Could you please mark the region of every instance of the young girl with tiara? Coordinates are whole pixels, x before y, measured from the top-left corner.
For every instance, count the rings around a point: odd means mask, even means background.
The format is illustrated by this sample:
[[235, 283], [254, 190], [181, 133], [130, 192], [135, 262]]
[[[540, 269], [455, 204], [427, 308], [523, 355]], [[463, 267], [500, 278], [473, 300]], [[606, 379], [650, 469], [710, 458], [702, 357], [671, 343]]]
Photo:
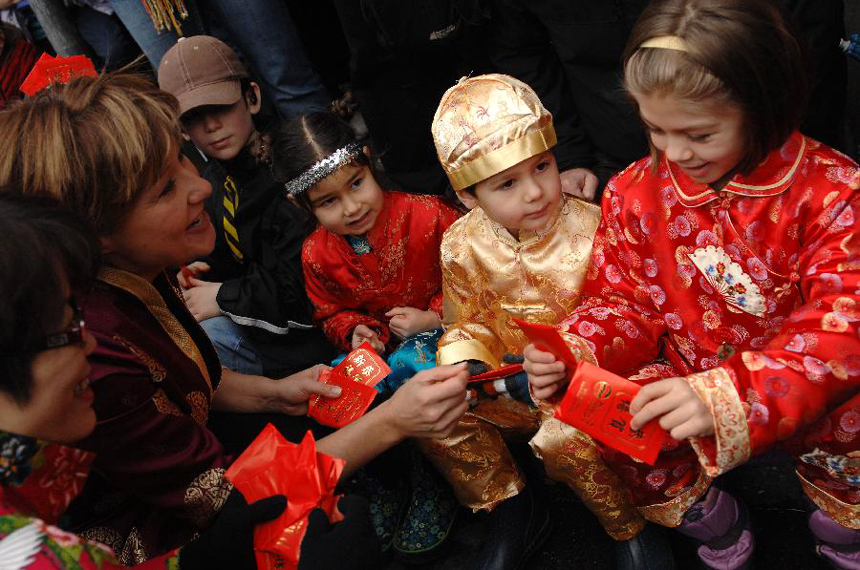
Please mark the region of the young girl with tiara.
[[[439, 255], [442, 234], [459, 216], [458, 212], [435, 197], [383, 190], [375, 179], [368, 149], [360, 147], [350, 126], [331, 113], [319, 112], [302, 116], [283, 127], [273, 143], [273, 168], [276, 177], [285, 183], [286, 194], [315, 216], [320, 224], [303, 243], [302, 262], [308, 297], [314, 306], [314, 319], [334, 345], [347, 352], [366, 342], [386, 358], [393, 372], [375, 387], [385, 399], [418, 371], [435, 366], [437, 341], [441, 335], [442, 283]], [[410, 554], [432, 551], [447, 535], [457, 507], [451, 491], [415, 451], [412, 463], [413, 498], [394, 538], [394, 550]], [[386, 521], [379, 520], [377, 527], [384, 545], [391, 540]]]
[[[611, 180], [602, 199], [603, 219], [595, 238], [591, 269], [581, 304], [559, 325], [571, 346], [590, 352], [602, 367], [645, 385], [630, 405], [632, 430], [654, 420], [672, 435], [653, 467], [606, 448], [603, 460], [621, 477], [644, 516], [700, 541], [699, 556], [708, 567], [726, 569], [750, 566], [754, 543], [745, 507], [725, 491], [711, 485], [714, 478], [778, 443], [795, 457], [800, 483], [815, 507], [809, 522], [823, 556], [837, 568], [860, 568], [860, 275], [860, 239], [857, 232], [859, 172], [852, 160], [796, 131], [805, 110], [805, 69], [802, 51], [773, 3], [766, 0], [666, 0], [653, 2], [641, 17], [630, 38], [624, 58], [625, 82], [651, 138], [652, 155], [635, 163]], [[545, 399], [562, 388], [564, 365], [531, 345], [525, 351], [527, 372], [534, 396]]]

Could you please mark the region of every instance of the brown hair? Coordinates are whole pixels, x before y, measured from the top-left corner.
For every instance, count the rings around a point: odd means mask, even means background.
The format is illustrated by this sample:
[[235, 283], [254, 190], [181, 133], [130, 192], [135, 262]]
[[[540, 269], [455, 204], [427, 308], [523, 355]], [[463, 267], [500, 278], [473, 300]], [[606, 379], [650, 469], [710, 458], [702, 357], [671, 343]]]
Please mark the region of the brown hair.
[[72, 293], [86, 293], [95, 277], [100, 262], [98, 242], [88, 225], [49, 197], [2, 194], [0, 198], [0, 225], [3, 229], [3, 238], [0, 242], [0, 296], [4, 301], [0, 306], [0, 389], [20, 405], [29, 402], [32, 385], [31, 366], [34, 358], [42, 348], [39, 344], [47, 335], [58, 332], [67, 298], [63, 295], [63, 280], [67, 282]]
[[[806, 109], [808, 89], [806, 59], [800, 43], [774, 3], [768, 0], [654, 0], [642, 14], [630, 35], [623, 58], [625, 88], [632, 94], [670, 94], [683, 100], [696, 101], [713, 100], [716, 104], [732, 102], [741, 108], [745, 124], [745, 157], [738, 166], [741, 173], [748, 174], [773, 150], [779, 147], [800, 124]], [[639, 47], [646, 41], [661, 36], [678, 36], [686, 46], [686, 51]], [[652, 147], [652, 155], [656, 157], [656, 150]]]
[[0, 192], [52, 195], [93, 225], [99, 235], [108, 235], [117, 230], [143, 190], [153, 185], [164, 173], [171, 156], [177, 152], [180, 139], [177, 102], [173, 96], [160, 90], [143, 77], [123, 72], [74, 79], [66, 85], [58, 85], [42, 91], [33, 98], [15, 104], [0, 113]]

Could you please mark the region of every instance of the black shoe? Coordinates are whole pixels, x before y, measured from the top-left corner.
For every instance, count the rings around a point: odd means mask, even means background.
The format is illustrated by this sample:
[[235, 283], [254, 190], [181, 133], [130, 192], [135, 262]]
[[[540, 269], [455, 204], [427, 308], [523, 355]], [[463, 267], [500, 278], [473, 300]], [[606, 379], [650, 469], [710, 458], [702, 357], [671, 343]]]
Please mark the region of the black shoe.
[[649, 523], [644, 528], [639, 534], [630, 539], [616, 542], [616, 566], [618, 570], [673, 570], [675, 566], [671, 546], [665, 536], [663, 530]]
[[544, 506], [537, 501], [530, 489], [526, 487], [516, 496], [504, 501], [495, 508], [490, 515], [490, 522], [486, 540], [478, 556], [477, 568], [481, 570], [518, 570], [541, 545], [551, 532], [552, 525], [549, 513]]

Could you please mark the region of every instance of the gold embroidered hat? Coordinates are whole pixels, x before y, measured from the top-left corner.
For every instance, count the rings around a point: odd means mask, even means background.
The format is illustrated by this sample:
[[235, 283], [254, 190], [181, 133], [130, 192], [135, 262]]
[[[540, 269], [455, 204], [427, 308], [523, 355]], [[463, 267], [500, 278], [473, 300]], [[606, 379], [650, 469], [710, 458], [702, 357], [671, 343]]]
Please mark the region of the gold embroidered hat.
[[431, 129], [440, 162], [455, 190], [461, 190], [488, 178], [518, 163], [553, 147], [557, 141], [551, 115], [543, 106], [534, 91], [526, 84], [510, 76], [499, 74], [489, 74], [461, 80], [444, 94], [434, 117]]

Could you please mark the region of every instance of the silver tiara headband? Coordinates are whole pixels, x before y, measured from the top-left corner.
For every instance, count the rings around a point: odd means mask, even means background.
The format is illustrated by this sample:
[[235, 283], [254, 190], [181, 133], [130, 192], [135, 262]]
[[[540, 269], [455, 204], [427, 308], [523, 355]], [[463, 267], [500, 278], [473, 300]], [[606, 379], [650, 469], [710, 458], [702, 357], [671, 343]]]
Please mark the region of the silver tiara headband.
[[284, 184], [287, 194], [294, 196], [304, 192], [311, 187], [315, 185], [321, 180], [353, 161], [361, 151], [360, 145], [354, 141], [334, 151], [331, 155], [320, 160], [303, 173], [295, 178]]

